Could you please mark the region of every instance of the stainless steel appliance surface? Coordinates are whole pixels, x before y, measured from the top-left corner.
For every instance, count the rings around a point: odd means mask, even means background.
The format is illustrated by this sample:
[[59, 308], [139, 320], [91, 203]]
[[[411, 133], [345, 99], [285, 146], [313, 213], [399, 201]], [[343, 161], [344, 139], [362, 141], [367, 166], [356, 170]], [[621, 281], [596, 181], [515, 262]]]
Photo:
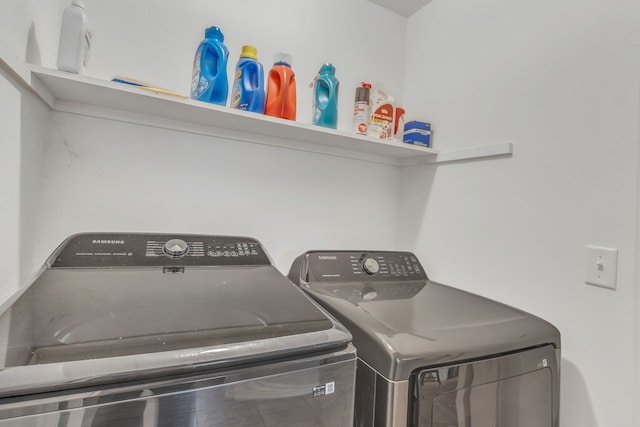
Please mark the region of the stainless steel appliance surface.
[[346, 426], [352, 422], [356, 357], [349, 332], [275, 269], [260, 242], [248, 237], [195, 235], [88, 233], [71, 236], [50, 256], [37, 278], [0, 307], [0, 426], [254, 426]]
[[355, 426], [396, 427], [416, 426], [423, 427], [557, 427], [559, 422], [559, 389], [560, 333], [553, 325], [535, 316], [498, 302], [429, 280], [417, 257], [409, 252], [351, 251], [310, 251], [296, 258], [288, 276], [339, 320], [353, 335], [353, 341], [358, 353], [355, 411]]

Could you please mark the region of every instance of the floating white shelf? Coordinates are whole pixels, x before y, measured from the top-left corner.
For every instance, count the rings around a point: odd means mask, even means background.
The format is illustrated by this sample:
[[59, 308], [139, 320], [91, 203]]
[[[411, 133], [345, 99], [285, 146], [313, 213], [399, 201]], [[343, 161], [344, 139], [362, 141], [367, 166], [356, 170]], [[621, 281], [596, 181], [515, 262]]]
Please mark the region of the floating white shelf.
[[507, 143], [447, 152], [407, 144], [394, 140], [380, 140], [296, 122], [279, 119], [192, 100], [156, 93], [129, 85], [117, 83], [30, 65], [26, 66], [0, 50], [0, 64], [44, 100], [53, 110], [140, 124], [181, 131], [275, 146], [398, 166], [446, 162], [477, 158], [510, 155], [512, 151], [512, 143]]

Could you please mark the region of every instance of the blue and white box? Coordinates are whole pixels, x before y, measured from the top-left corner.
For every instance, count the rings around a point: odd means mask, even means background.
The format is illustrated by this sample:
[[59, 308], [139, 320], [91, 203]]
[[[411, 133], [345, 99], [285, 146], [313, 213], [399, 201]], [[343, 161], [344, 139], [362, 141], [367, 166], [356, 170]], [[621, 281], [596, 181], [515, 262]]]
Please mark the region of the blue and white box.
[[405, 143], [424, 146], [431, 147], [431, 124], [429, 123], [418, 121], [410, 121], [405, 124], [404, 129], [403, 142]]

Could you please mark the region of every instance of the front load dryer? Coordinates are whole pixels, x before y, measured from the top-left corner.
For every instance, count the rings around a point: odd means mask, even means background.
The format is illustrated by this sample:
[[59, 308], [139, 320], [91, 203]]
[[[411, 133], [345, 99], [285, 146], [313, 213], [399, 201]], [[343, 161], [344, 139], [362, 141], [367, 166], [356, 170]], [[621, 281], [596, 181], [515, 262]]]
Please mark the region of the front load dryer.
[[559, 389], [560, 333], [554, 326], [539, 318], [509, 306], [429, 280], [416, 255], [407, 252], [347, 251], [311, 251], [300, 256], [293, 262], [289, 277], [338, 319], [352, 334], [358, 357], [355, 406], [355, 426], [360, 427], [557, 427], [559, 422]]

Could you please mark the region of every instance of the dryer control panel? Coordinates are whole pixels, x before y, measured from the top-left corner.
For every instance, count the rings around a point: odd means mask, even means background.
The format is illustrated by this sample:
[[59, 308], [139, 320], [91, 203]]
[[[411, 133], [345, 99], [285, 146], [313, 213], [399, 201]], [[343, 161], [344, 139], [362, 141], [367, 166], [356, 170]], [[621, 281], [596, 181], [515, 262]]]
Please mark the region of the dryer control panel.
[[409, 252], [387, 252], [365, 251], [358, 252], [344, 251], [327, 252], [313, 251], [306, 254], [306, 278], [308, 283], [317, 282], [360, 282], [397, 281], [405, 281], [427, 280], [427, 276], [416, 256]]
[[128, 234], [112, 233], [77, 234], [66, 240], [56, 251], [48, 261], [48, 265], [53, 268], [68, 268], [137, 267], [154, 266], [171, 267], [194, 266], [240, 266], [271, 265], [267, 255], [257, 240], [245, 237], [200, 235], [149, 234], [135, 233]]

